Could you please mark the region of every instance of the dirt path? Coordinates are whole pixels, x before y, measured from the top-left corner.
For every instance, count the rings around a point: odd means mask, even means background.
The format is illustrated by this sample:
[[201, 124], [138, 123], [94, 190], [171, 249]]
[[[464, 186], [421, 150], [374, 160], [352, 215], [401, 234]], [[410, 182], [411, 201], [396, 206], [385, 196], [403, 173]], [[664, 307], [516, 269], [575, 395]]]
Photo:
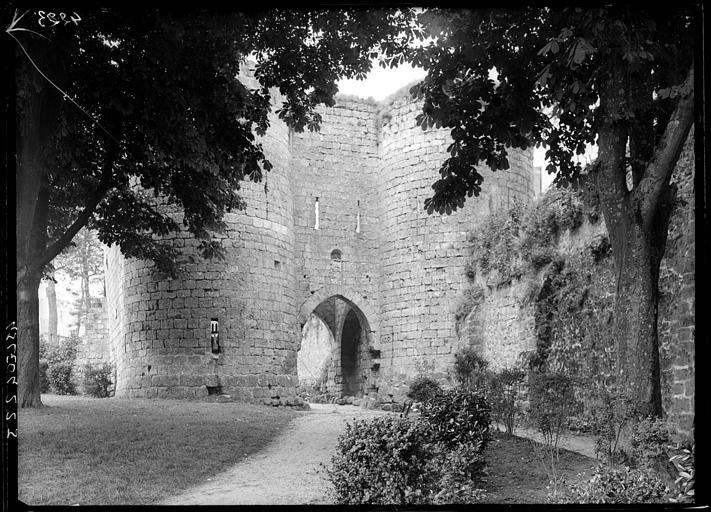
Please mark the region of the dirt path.
[[281, 435], [274, 439], [265, 449], [241, 462], [234, 467], [204, 483], [159, 503], [167, 505], [279, 504], [329, 504], [327, 493], [328, 485], [320, 463], [328, 463], [336, 445], [338, 435], [343, 431], [346, 422], [354, 418], [388, 414], [380, 411], [368, 410], [353, 406], [337, 406], [329, 404], [312, 404], [312, 410], [304, 413], [294, 420]]
[[[566, 431], [559, 441], [559, 448], [564, 449], [581, 454], [593, 459], [596, 459], [595, 445], [595, 441], [593, 437], [589, 436], [577, 435]], [[539, 442], [544, 442], [542, 434], [535, 430], [530, 428], [520, 427], [516, 427], [515, 431], [515, 435], [533, 440]], [[500, 431], [504, 431], [503, 425], [498, 425]]]

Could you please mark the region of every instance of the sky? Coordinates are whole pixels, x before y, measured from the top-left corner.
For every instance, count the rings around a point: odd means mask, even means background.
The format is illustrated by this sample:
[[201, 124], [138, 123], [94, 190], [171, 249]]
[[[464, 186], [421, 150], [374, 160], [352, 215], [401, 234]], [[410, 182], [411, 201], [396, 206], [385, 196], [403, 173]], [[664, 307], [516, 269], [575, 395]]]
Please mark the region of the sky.
[[[393, 69], [380, 67], [375, 64], [365, 80], [360, 81], [352, 79], [338, 81], [339, 93], [365, 98], [372, 98], [377, 101], [381, 101], [410, 83], [423, 78], [426, 73], [422, 68], [414, 68], [407, 63]], [[533, 164], [537, 167], [545, 167], [544, 148], [534, 148], [534, 157]], [[552, 180], [552, 176], [542, 170], [542, 189], [546, 191]]]

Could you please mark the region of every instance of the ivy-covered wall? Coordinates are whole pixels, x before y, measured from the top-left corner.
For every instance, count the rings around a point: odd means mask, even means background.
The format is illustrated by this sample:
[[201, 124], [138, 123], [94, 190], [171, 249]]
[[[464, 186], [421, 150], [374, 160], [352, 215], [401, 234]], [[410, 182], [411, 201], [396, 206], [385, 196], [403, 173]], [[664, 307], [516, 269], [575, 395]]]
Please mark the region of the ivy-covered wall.
[[[611, 332], [616, 281], [610, 244], [594, 190], [589, 185], [577, 190], [567, 189], [551, 190], [531, 207], [517, 205], [506, 213], [489, 216], [470, 234], [470, 255], [467, 273], [470, 285], [456, 313], [460, 343], [474, 347], [487, 359], [493, 369], [531, 363], [566, 372], [583, 380], [602, 384], [613, 381], [615, 350]], [[663, 403], [669, 424], [682, 436], [693, 436], [694, 400], [694, 195], [693, 189], [694, 159], [692, 133], [675, 172], [678, 190], [665, 257], [661, 267], [659, 323]]]

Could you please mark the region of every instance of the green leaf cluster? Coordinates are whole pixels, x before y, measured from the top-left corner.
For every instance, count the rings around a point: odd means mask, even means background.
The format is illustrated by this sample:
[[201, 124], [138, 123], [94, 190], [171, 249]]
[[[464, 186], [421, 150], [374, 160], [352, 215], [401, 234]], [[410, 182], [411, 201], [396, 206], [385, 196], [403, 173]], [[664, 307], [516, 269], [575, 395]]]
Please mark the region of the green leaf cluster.
[[332, 486], [335, 502], [345, 504], [395, 504], [399, 505], [469, 503], [480, 500], [484, 496], [481, 481], [490, 422], [488, 405], [482, 396], [458, 387], [454, 390], [439, 392], [424, 402], [420, 418], [406, 419], [389, 416], [375, 418], [369, 421], [354, 419], [340, 436], [327, 475]]
[[73, 380], [74, 374], [74, 365], [77, 353], [78, 339], [74, 337], [60, 338], [58, 342], [54, 343], [41, 343], [39, 356], [41, 361], [40, 366], [45, 368], [45, 377], [47, 385], [44, 390], [50, 390], [58, 394], [76, 394], [77, 390]]
[[667, 497], [669, 490], [660, 479], [648, 470], [634, 469], [624, 466], [619, 467], [599, 465], [589, 481], [578, 484], [573, 484], [565, 497], [566, 502], [592, 504], [627, 504], [660, 503], [667, 502]]
[[424, 498], [422, 490], [426, 482], [425, 468], [432, 452], [427, 444], [423, 423], [388, 416], [375, 418], [369, 421], [355, 419], [352, 424], [347, 422], [345, 432], [341, 434], [327, 474], [334, 490], [334, 497], [337, 503], [346, 504], [402, 504], [421, 503]]
[[471, 389], [477, 390], [481, 390], [485, 389], [489, 362], [485, 359], [472, 347], [464, 347], [455, 353], [454, 367], [455, 377], [460, 386]]
[[[628, 5], [586, 8], [529, 6], [518, 9], [485, 8], [472, 10], [426, 9], [417, 18], [427, 39], [408, 53], [408, 61], [427, 70], [427, 76], [410, 90], [413, 96], [423, 100], [422, 112], [416, 120], [423, 129], [442, 128], [449, 130], [453, 141], [425, 206], [428, 212], [450, 213], [462, 207], [465, 199], [480, 194], [484, 179], [479, 167], [484, 164], [495, 171], [509, 168], [508, 148], [546, 147], [547, 171], [555, 175], [554, 184], [564, 188], [577, 183], [584, 169], [577, 157], [594, 144], [607, 119], [629, 124], [634, 153], [642, 156], [646, 163], [651, 155], [649, 150], [659, 139], [668, 121], [675, 97], [690, 94], [681, 85], [692, 56], [692, 12], [682, 6], [666, 9], [641, 9]], [[630, 94], [624, 104], [600, 107], [606, 100], [607, 65], [616, 60], [623, 62], [629, 74]], [[641, 168], [636, 167], [634, 172], [641, 177]]]
[[91, 396], [98, 398], [105, 398], [109, 397], [112, 389], [114, 372], [114, 366], [108, 363], [104, 363], [100, 365], [95, 365], [87, 364], [84, 366], [82, 383], [85, 392]]
[[431, 378], [426, 376], [420, 375], [410, 384], [407, 396], [415, 401], [423, 403], [440, 393], [442, 390], [441, 386], [438, 382]]
[[[164, 238], [185, 229], [200, 241], [202, 256], [220, 258], [219, 242], [213, 235], [224, 229], [224, 214], [246, 208], [239, 192], [242, 180], [258, 181], [272, 168], [260, 140], [273, 120], [272, 111], [296, 131], [319, 129], [318, 104], [333, 105], [339, 78], [363, 78], [371, 67], [371, 58], [397, 53], [405, 38], [403, 34], [414, 14], [409, 10], [354, 9], [304, 10], [281, 9], [213, 11], [203, 8], [180, 9], [140, 8], [96, 8], [83, 10], [81, 24], [48, 28], [41, 40], [28, 31], [17, 35], [31, 53], [47, 53], [52, 64], [51, 77], [72, 98], [70, 102], [57, 91], [47, 97], [58, 110], [58, 119], [47, 119], [47, 130], [52, 130], [51, 147], [41, 148], [46, 157], [48, 173], [41, 179], [47, 207], [46, 247], [64, 246], [72, 239], [63, 237], [76, 222], [97, 231], [100, 241], [108, 245], [119, 244], [125, 256], [153, 260], [161, 271], [174, 275], [177, 253]], [[36, 109], [31, 66], [28, 61], [18, 77], [18, 117], [29, 116]]]
[[462, 445], [470, 445], [476, 447], [476, 451], [484, 451], [490, 440], [491, 408], [483, 393], [474, 391], [460, 387], [456, 387], [438, 394], [432, 399], [422, 404], [421, 409], [421, 417], [427, 424], [430, 438], [450, 448]]

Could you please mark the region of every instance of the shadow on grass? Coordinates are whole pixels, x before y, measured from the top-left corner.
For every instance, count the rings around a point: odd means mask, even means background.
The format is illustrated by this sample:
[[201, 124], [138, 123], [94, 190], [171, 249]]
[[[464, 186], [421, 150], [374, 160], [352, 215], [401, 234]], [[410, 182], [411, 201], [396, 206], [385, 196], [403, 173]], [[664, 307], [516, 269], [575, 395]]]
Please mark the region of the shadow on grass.
[[297, 413], [289, 410], [231, 402], [219, 403], [205, 401], [71, 397], [43, 395], [44, 409], [19, 411], [18, 486], [20, 500], [31, 505], [60, 505], [149, 504], [203, 482], [261, 449], [281, 431]]

